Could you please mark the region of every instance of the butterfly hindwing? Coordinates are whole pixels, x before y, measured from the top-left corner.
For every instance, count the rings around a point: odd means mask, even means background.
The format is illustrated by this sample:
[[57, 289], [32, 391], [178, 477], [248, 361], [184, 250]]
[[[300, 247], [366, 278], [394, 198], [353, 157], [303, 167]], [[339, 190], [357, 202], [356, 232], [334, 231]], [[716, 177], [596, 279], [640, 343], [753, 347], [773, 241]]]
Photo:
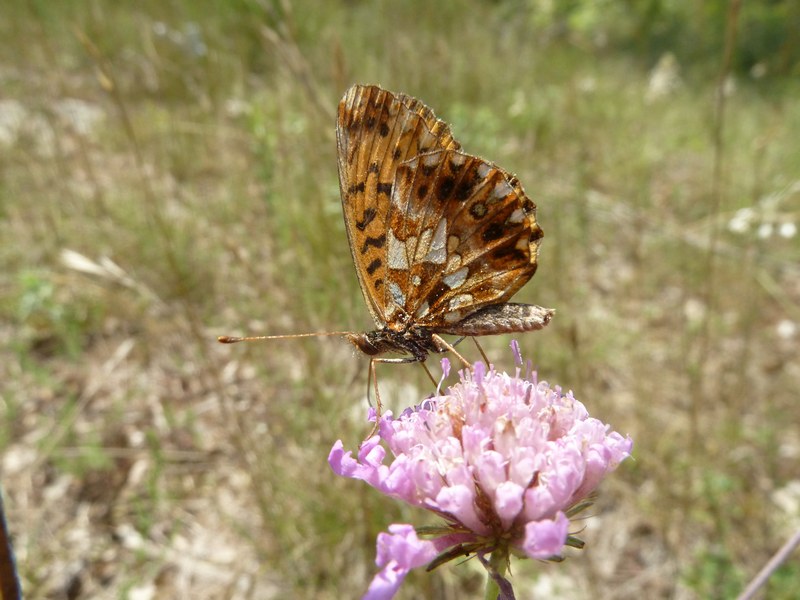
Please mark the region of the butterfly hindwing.
[[443, 332], [462, 319], [485, 306], [506, 302], [536, 271], [538, 248], [542, 233], [535, 219], [535, 205], [525, 194], [515, 177], [482, 159], [452, 150], [442, 150], [421, 155], [404, 162], [398, 169], [390, 204], [387, 226], [388, 290], [397, 310], [410, 316], [415, 324]]

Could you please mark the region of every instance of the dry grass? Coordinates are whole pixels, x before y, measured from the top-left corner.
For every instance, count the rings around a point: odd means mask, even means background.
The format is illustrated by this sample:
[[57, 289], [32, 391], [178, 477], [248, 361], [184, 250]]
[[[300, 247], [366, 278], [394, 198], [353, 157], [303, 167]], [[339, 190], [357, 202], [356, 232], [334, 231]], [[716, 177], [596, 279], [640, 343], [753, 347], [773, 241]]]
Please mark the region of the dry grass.
[[[337, 437], [353, 448], [365, 433], [366, 361], [339, 340], [300, 340], [245, 347], [217, 346], [217, 334], [297, 332], [369, 327], [340, 221], [332, 115], [340, 94], [352, 82], [374, 82], [421, 97], [447, 119], [466, 148], [516, 172], [537, 204], [545, 236], [538, 274], [517, 298], [559, 310], [548, 330], [519, 339], [543, 378], [573, 389], [592, 412], [635, 440], [635, 455], [605, 485], [584, 533], [588, 548], [561, 565], [516, 564], [517, 597], [726, 598], [735, 594], [796, 528], [800, 517], [800, 362], [800, 240], [779, 235], [800, 219], [800, 118], [796, 82], [740, 81], [729, 97], [720, 139], [714, 143], [714, 80], [705, 72], [683, 72], [681, 85], [648, 95], [649, 72], [625, 56], [535, 38], [526, 19], [509, 18], [507, 5], [474, 4], [468, 17], [446, 8], [341, 3], [314, 13], [250, 3], [211, 12], [211, 3], [144, 3], [139, 13], [100, 0], [90, 3], [13, 6], [0, 29], [0, 210], [2, 214], [0, 471], [27, 598], [337, 598], [358, 596], [373, 573], [374, 537], [390, 523], [426, 519], [330, 472], [324, 458]], [[472, 562], [410, 577], [401, 597], [459, 598], [482, 593], [481, 571]], [[401, 406], [428, 392], [421, 370], [401, 366], [381, 370], [382, 394]], [[774, 576], [769, 598], [789, 598], [800, 582], [796, 561]], [[492, 339], [487, 349], [499, 366], [511, 367], [505, 339]]]

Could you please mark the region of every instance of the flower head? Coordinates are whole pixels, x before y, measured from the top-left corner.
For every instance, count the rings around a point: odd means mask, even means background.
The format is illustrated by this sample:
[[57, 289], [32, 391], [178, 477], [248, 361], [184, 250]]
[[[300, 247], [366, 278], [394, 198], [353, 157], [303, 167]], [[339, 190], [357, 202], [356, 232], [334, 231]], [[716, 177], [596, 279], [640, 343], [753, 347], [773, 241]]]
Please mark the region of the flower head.
[[[434, 540], [420, 540], [409, 525], [390, 531], [401, 540], [391, 544], [379, 537], [379, 566], [385, 568], [372, 583], [390, 580], [395, 591], [410, 568], [426, 563], [440, 552], [434, 564], [470, 553], [488, 554], [496, 550], [543, 560], [559, 555], [568, 538], [568, 511], [595, 489], [604, 476], [630, 454], [632, 442], [589, 415], [584, 406], [569, 393], [532, 377], [505, 374], [477, 362], [471, 370], [460, 372], [461, 380], [444, 395], [426, 400], [421, 405], [404, 410], [396, 419], [389, 411], [379, 418], [379, 433], [363, 443], [355, 459], [339, 440], [329, 454], [329, 463], [337, 474], [362, 480], [387, 495], [436, 513], [445, 520], [445, 526], [431, 529]], [[381, 440], [385, 442], [392, 456], [389, 462]]]

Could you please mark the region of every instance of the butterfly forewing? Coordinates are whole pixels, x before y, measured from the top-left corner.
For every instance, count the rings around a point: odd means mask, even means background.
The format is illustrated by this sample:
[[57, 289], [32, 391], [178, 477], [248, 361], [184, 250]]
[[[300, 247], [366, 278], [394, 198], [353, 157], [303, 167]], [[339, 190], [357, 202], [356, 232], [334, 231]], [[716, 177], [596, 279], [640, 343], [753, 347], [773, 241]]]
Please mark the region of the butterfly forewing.
[[340, 188], [347, 233], [362, 292], [375, 322], [380, 326], [386, 323], [388, 292], [386, 282], [387, 215], [397, 167], [408, 158], [433, 150], [459, 147], [446, 124], [436, 119], [432, 111], [419, 101], [404, 95], [394, 95], [375, 86], [352, 86], [339, 104], [337, 127], [337, 141]]

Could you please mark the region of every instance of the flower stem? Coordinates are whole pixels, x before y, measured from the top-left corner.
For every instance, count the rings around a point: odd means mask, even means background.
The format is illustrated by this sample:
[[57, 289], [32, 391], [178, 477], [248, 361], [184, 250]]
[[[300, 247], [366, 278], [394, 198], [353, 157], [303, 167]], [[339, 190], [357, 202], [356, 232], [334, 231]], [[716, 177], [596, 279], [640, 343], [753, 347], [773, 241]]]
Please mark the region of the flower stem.
[[485, 591], [484, 600], [496, 600], [500, 594], [500, 588], [497, 581], [498, 578], [504, 578], [508, 565], [508, 553], [507, 548], [500, 547], [495, 549], [492, 553], [488, 565], [484, 563], [487, 567], [487, 582]]

